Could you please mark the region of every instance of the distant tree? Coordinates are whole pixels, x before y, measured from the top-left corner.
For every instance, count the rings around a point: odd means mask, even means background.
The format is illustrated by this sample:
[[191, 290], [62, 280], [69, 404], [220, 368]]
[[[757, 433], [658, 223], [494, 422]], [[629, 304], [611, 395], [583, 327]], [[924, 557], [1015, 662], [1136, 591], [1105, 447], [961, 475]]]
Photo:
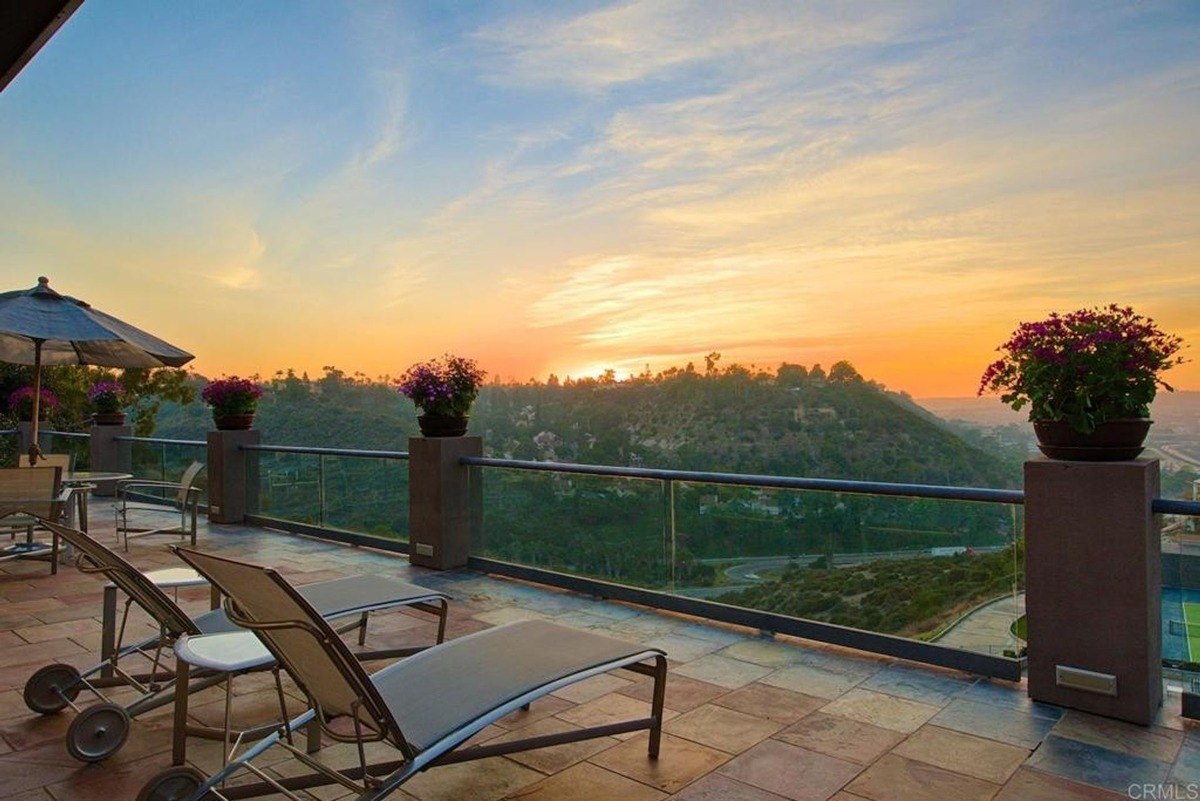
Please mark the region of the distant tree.
[[708, 354], [705, 358], [706, 370], [706, 374], [711, 375], [716, 372], [716, 365], [722, 355], [718, 352], [715, 351]]
[[825, 372], [819, 363], [813, 366], [809, 372], [809, 377], [815, 381], [822, 381], [826, 380], [826, 376]]
[[776, 374], [776, 379], [781, 385], [791, 387], [797, 386], [804, 383], [808, 378], [808, 371], [803, 365], [791, 364], [784, 362], [779, 367]]
[[863, 381], [862, 377], [849, 361], [843, 360], [835, 363], [831, 368], [828, 377], [828, 381], [836, 383], [859, 382]]

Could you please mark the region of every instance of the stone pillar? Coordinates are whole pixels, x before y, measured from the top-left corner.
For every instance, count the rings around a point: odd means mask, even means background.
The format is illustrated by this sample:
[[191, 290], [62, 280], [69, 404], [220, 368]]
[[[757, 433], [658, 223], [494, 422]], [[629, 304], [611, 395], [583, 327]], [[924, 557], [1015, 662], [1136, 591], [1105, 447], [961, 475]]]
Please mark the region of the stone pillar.
[[1031, 698], [1145, 725], [1153, 720], [1162, 702], [1161, 635], [1161, 549], [1158, 524], [1150, 508], [1159, 491], [1159, 461], [1087, 462], [1040, 459], [1025, 463], [1026, 567], [1028, 642], [1028, 691]]
[[463, 456], [482, 456], [482, 441], [480, 437], [449, 437], [445, 438], [410, 438], [409, 443], [410, 560], [412, 564], [438, 569], [449, 569], [465, 565], [469, 557], [472, 509], [478, 505], [472, 498], [480, 489], [469, 481], [470, 469], [458, 463]]
[[[117, 441], [115, 437], [129, 437], [132, 433], [132, 427], [128, 425], [92, 425], [89, 430], [90, 435], [89, 448], [89, 462], [91, 471], [132, 473], [132, 443], [128, 441]], [[115, 491], [115, 482], [97, 482], [94, 494], [102, 496], [112, 496]]]
[[[19, 440], [17, 446], [17, 453], [29, 453], [29, 444], [34, 438], [34, 423], [24, 420], [17, 423], [17, 439]], [[42, 429], [38, 427], [38, 434], [44, 433]], [[43, 426], [47, 423], [42, 422]], [[41, 439], [40, 435], [37, 439]]]
[[258, 445], [261, 441], [261, 432], [256, 429], [242, 430], [212, 430], [207, 433], [207, 467], [208, 473], [209, 521], [219, 523], [243, 523], [247, 510], [248, 489], [253, 493], [257, 492], [258, 477], [254, 466], [257, 462], [254, 453], [240, 450], [242, 445]]

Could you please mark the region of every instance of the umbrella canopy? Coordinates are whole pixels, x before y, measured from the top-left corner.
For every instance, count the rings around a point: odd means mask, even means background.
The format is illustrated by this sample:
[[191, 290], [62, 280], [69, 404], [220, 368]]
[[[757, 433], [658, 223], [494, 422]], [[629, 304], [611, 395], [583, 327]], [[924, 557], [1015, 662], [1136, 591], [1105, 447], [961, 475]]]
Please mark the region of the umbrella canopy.
[[37, 460], [37, 433], [40, 399], [41, 365], [81, 364], [123, 368], [178, 367], [194, 358], [191, 354], [92, 307], [84, 301], [60, 294], [51, 289], [47, 278], [39, 277], [37, 286], [31, 289], [0, 293], [0, 361], [34, 366], [34, 383], [31, 458]]

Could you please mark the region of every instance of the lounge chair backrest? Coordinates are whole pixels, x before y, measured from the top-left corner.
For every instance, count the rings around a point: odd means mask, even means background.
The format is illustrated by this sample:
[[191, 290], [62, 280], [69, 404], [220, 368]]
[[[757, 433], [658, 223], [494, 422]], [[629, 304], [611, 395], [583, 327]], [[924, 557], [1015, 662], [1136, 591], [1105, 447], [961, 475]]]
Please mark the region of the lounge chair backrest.
[[[61, 468], [64, 473], [72, 471], [73, 456], [70, 454], [44, 454], [38, 457], [36, 467], [49, 467], [56, 466]], [[30, 457], [28, 453], [21, 453], [18, 458], [18, 467], [23, 468], [31, 468]]]
[[55, 523], [44, 520], [41, 523], [76, 548], [76, 561], [84, 572], [100, 572], [131, 598], [170, 634], [177, 637], [183, 634], [201, 634], [200, 630], [188, 615], [139, 570], [114, 552], [81, 531]]
[[185, 470], [181, 476], [179, 483], [179, 490], [176, 497], [176, 501], [181, 505], [186, 504], [188, 497], [188, 493], [197, 479], [199, 474], [205, 467], [205, 463], [197, 461], [193, 461]]
[[61, 502], [58, 497], [60, 490], [62, 468], [54, 466], [31, 468], [0, 468], [0, 518], [15, 514], [23, 514], [45, 519], [55, 519], [61, 506]]
[[387, 737], [403, 750], [410, 751], [391, 714], [359, 661], [330, 625], [278, 572], [272, 569], [177, 546], [171, 546], [178, 556], [203, 575], [226, 596], [226, 611], [234, 622], [254, 630], [309, 699], [325, 721], [342, 716], [355, 717], [376, 736]]

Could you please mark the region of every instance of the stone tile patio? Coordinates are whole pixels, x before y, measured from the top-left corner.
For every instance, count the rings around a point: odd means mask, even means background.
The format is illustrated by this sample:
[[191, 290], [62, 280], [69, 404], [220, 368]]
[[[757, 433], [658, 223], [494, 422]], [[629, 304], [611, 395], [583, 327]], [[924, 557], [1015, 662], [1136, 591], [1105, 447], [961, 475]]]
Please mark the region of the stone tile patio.
[[[365, 572], [384, 572], [445, 590], [453, 596], [448, 636], [454, 637], [512, 620], [540, 616], [665, 648], [672, 658], [662, 756], [654, 763], [645, 756], [645, 734], [623, 735], [435, 769], [413, 778], [392, 798], [424, 801], [524, 799], [542, 801], [678, 800], [683, 801], [896, 801], [1187, 798], [1200, 789], [1200, 737], [1176, 716], [1164, 712], [1159, 726], [1143, 728], [1032, 703], [1019, 686], [784, 638], [766, 639], [747, 631], [464, 571], [441, 573], [417, 569], [399, 557], [256, 528], [215, 526], [202, 528], [202, 547], [276, 566], [300, 583]], [[84, 766], [68, 756], [62, 743], [71, 713], [42, 717], [27, 710], [20, 693], [29, 674], [46, 663], [62, 660], [84, 668], [97, 662], [101, 582], [66, 566], [53, 578], [41, 561], [0, 564], [0, 800], [15, 801], [114, 801], [134, 798], [144, 781], [170, 763], [170, 708], [138, 718], [124, 749], [105, 763]], [[479, 733], [478, 741], [557, 732], [648, 710], [650, 681], [609, 674], [563, 690]], [[369, 645], [384, 646], [429, 641], [433, 625], [420, 613], [394, 612], [373, 618]], [[247, 722], [268, 719], [276, 704], [267, 677], [243, 677], [235, 683], [237, 717]], [[135, 541], [129, 558], [144, 569], [174, 564], [161, 539]], [[191, 714], [214, 725], [223, 713], [223, 693], [216, 687], [193, 696]], [[220, 763], [219, 744], [192, 740], [188, 759], [204, 771]], [[103, 504], [95, 504], [93, 533], [108, 544], [114, 540]], [[182, 590], [179, 601], [197, 612], [207, 607], [206, 589]], [[302, 796], [322, 801], [355, 797], [335, 786]], [[286, 758], [269, 768], [281, 776], [302, 771]], [[351, 759], [347, 745], [324, 750], [322, 759]], [[294, 712], [303, 706], [292, 690]]]

